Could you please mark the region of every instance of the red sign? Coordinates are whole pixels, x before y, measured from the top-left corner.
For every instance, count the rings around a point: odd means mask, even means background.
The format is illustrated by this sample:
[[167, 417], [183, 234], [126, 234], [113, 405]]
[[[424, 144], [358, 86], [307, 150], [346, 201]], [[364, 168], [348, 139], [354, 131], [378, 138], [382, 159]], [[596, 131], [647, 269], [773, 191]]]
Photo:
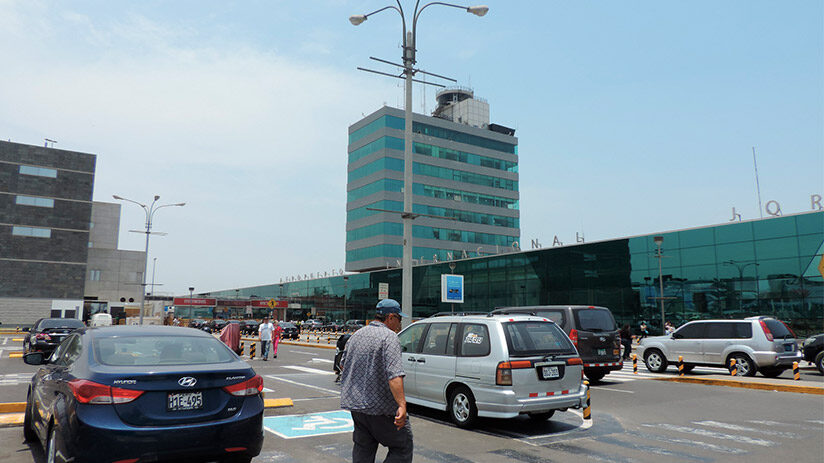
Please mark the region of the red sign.
[[248, 305], [250, 301], [244, 300], [217, 300], [217, 306], [228, 307], [244, 307]]
[[174, 305], [187, 306], [216, 306], [217, 300], [209, 298], [174, 298]]

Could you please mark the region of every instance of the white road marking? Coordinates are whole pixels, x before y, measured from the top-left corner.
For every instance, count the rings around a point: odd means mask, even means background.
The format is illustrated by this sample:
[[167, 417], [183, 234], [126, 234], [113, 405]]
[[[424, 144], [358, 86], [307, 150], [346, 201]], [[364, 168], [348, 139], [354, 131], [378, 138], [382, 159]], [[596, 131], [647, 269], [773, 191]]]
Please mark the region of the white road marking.
[[294, 351], [290, 351], [290, 353], [294, 353], [308, 355], [317, 355], [317, 352], [310, 352], [306, 351], [292, 350]]
[[11, 338], [6, 337], [3, 339], [3, 343], [1, 344], [5, 345], [9, 342], [7, 341]]
[[598, 387], [595, 389], [592, 390], [605, 390], [610, 391], [628, 393], [632, 394], [636, 393], [633, 391], [631, 391], [616, 389], [604, 387]]
[[798, 428], [803, 426], [798, 424], [784, 423], [766, 420], [749, 420], [750, 423], [763, 425], [770, 426], [776, 426], [793, 427]]
[[290, 365], [285, 365], [284, 368], [292, 369], [306, 373], [326, 375], [335, 375], [335, 373], [331, 371], [321, 370], [305, 367]]
[[735, 435], [720, 433], [703, 429], [669, 424], [642, 424], [642, 426], [654, 428], [660, 428], [676, 432], [680, 432], [714, 438], [722, 440], [729, 440], [744, 443], [763, 446], [772, 446], [776, 444], [772, 441], [744, 436]]
[[333, 363], [335, 361], [326, 359], [318, 358], [314, 358], [313, 357], [312, 362]]
[[326, 396], [322, 397], [313, 397], [296, 399], [292, 399], [293, 402], [297, 402], [308, 401], [317, 400], [330, 399], [335, 398], [333, 399], [338, 399], [338, 397], [336, 396]]
[[761, 430], [749, 427], [714, 421], [710, 420], [704, 421], [695, 421], [693, 424], [724, 429], [733, 431], [757, 433], [759, 434], [776, 436], [793, 439], [800, 438], [797, 434], [785, 432], [768, 430]]
[[669, 443], [696, 447], [721, 453], [738, 454], [743, 454], [748, 453], [744, 450], [731, 447], [722, 446], [697, 440], [677, 438], [641, 432], [630, 432], [631, 435], [637, 436], [645, 440], [654, 440]]
[[295, 381], [273, 375], [266, 375], [267, 378], [273, 379], [285, 382], [296, 385], [310, 388], [337, 395], [340, 396], [340, 391], [333, 390], [321, 387]]

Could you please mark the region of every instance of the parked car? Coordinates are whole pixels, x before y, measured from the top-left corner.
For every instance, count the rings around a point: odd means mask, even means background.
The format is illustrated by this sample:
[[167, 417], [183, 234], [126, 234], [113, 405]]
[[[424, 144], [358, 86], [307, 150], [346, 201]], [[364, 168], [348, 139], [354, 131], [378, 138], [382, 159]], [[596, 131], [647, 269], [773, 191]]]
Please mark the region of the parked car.
[[620, 335], [611, 311], [605, 307], [574, 305], [567, 306], [559, 305], [548, 306], [507, 307], [494, 310], [492, 314], [532, 314], [552, 320], [562, 328], [572, 341], [584, 363], [584, 373], [591, 382], [598, 382], [611, 371], [623, 369], [623, 362], [621, 355]]
[[295, 340], [299, 339], [299, 331], [298, 327], [294, 324], [290, 322], [280, 322], [278, 323], [282, 330], [282, 339], [295, 339]]
[[343, 321], [341, 320], [337, 320], [335, 321], [329, 321], [325, 322], [322, 326], [322, 329], [325, 331], [335, 332], [340, 331], [343, 327]]
[[193, 319], [188, 323], [188, 327], [199, 329], [202, 329], [203, 327], [208, 325], [208, 321], [201, 319]]
[[354, 320], [349, 320], [345, 322], [343, 327], [344, 331], [350, 332], [355, 331], [365, 326], [365, 321], [361, 320], [353, 319]]
[[23, 349], [24, 353], [33, 352], [43, 352], [47, 358], [67, 336], [75, 330], [85, 327], [84, 323], [80, 320], [68, 318], [42, 318], [37, 320], [25, 337], [23, 341]]
[[406, 375], [404, 386], [407, 402], [421, 406], [448, 411], [451, 420], [460, 427], [471, 427], [478, 417], [509, 418], [524, 414], [538, 421], [549, 419], [556, 410], [585, 407], [587, 391], [582, 378], [583, 363], [570, 339], [556, 323], [543, 317], [514, 314], [504, 315], [435, 316], [409, 325], [399, 336]]
[[738, 320], [705, 320], [689, 322], [676, 330], [672, 335], [652, 337], [642, 339], [637, 349], [639, 357], [643, 358], [648, 370], [654, 372], [664, 372], [670, 363], [677, 363], [679, 355], [683, 357], [684, 371], [688, 372], [696, 366], [711, 366], [731, 369], [731, 360], [735, 358], [737, 374], [741, 376], [754, 376], [758, 370], [765, 377], [775, 378], [792, 366], [793, 362], [800, 361], [801, 357], [794, 334], [782, 321], [767, 316], [757, 316]]
[[241, 325], [241, 332], [247, 335], [257, 335], [260, 322], [252, 319], [248, 319], [243, 321]]
[[819, 372], [824, 376], [824, 334], [820, 334], [807, 338], [802, 345], [803, 353], [803, 358], [809, 362], [814, 363]]
[[302, 330], [317, 330], [321, 329], [323, 324], [318, 320], [312, 319], [311, 319], [304, 321], [302, 324]]
[[227, 320], [219, 319], [214, 319], [208, 323], [209, 331], [211, 333], [219, 333], [222, 329], [228, 322]]
[[29, 365], [42, 365], [29, 384], [23, 427], [25, 440], [41, 442], [49, 463], [59, 456], [65, 461], [97, 462], [108, 461], [179, 461], [191, 458], [247, 462], [260, 453], [263, 440], [263, 380], [253, 369], [213, 336], [187, 328], [163, 326], [116, 326], [91, 329], [80, 329], [71, 334], [49, 360], [41, 353], [27, 353], [23, 359]]

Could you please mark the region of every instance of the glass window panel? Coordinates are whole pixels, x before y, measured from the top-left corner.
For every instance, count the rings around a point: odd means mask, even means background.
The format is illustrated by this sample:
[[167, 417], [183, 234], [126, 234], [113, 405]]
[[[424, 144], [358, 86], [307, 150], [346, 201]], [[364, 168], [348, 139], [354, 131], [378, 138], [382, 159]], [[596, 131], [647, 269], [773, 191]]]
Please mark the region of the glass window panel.
[[[759, 260], [759, 265], [757, 269], [757, 274], [762, 278], [774, 275], [791, 275], [796, 276], [800, 275], [801, 264], [798, 258], [786, 258], [782, 259]], [[750, 267], [745, 274], [745, 276], [754, 274]]]
[[816, 235], [802, 235], [798, 237], [799, 250], [799, 254], [803, 256], [810, 256], [818, 253], [818, 251], [824, 242], [824, 231]]
[[52, 178], [56, 178], [57, 174], [57, 170], [48, 168], [21, 165], [19, 168], [19, 173], [26, 175], [39, 176]]
[[721, 263], [727, 261], [735, 261], [739, 262], [748, 261], [754, 261], [755, 259], [754, 243], [751, 241], [744, 242], [718, 245], [716, 247], [717, 262]]
[[18, 226], [13, 226], [12, 230], [12, 234], [18, 236], [34, 237], [43, 238], [50, 238], [51, 234], [51, 229], [43, 228], [26, 227]]
[[690, 281], [710, 281], [716, 278], [717, 274], [716, 265], [697, 265], [695, 266], [686, 266], [681, 269], [681, 276]]
[[716, 263], [715, 246], [704, 246], [702, 247], [698, 247], [681, 249], [681, 264], [685, 266], [702, 265], [712, 264]]
[[755, 241], [756, 253], [757, 259], [760, 260], [778, 258], [789, 256], [798, 256], [798, 243], [796, 237], [790, 237], [788, 238], [764, 239]]
[[490, 349], [490, 344], [487, 326], [478, 324], [465, 324], [463, 328], [460, 340], [460, 355], [467, 357], [476, 357], [489, 355]]
[[[680, 245], [682, 248], [702, 246], [710, 246], [714, 244], [714, 232], [712, 228], [706, 228], [704, 229], [700, 229], [683, 231], [679, 233]], [[666, 245], [666, 238], [665, 243]]]
[[792, 236], [796, 234], [796, 230], [794, 217], [781, 217], [777, 218], [769, 219], [753, 222], [754, 238], [757, 239], [765, 239]]
[[717, 244], [747, 241], [752, 241], [753, 237], [752, 228], [752, 222], [742, 223], [719, 226], [715, 228], [715, 239]]
[[639, 238], [629, 238], [628, 241], [629, 252], [632, 254], [644, 254], [654, 252], [649, 250], [647, 246], [647, 238]]
[[433, 323], [430, 326], [423, 344], [421, 353], [427, 354], [445, 355], [450, 329], [450, 323]]
[[54, 200], [50, 198], [45, 198], [18, 195], [16, 198], [16, 204], [21, 205], [34, 206], [39, 207], [54, 208]]
[[824, 233], [824, 213], [818, 212], [820, 213], [813, 213], [800, 215], [795, 217], [797, 229], [799, 235], [814, 234], [820, 234]]

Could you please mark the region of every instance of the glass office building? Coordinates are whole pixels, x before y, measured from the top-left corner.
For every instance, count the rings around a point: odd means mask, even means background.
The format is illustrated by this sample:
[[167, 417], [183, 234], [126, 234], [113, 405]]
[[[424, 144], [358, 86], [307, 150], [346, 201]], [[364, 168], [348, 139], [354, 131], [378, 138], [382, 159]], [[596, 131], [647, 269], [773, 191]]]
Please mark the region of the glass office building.
[[[413, 317], [425, 317], [434, 313], [453, 310], [449, 303], [441, 303], [441, 273], [457, 273], [465, 276], [465, 304], [456, 304], [455, 311], [486, 311], [501, 306], [560, 304], [601, 305], [611, 309], [619, 323], [630, 323], [635, 329], [641, 320], [648, 321], [653, 331], [660, 328], [660, 300], [664, 300], [666, 317], [677, 326], [689, 320], [770, 315], [785, 321], [800, 335], [821, 331], [824, 326], [824, 282], [822, 260], [824, 252], [824, 212], [817, 211], [792, 215], [582, 244], [454, 260], [455, 269], [451, 272], [448, 261], [413, 267]], [[287, 318], [325, 317], [329, 319], [368, 319], [373, 315], [380, 283], [389, 283], [389, 297], [401, 300], [401, 269], [392, 269], [349, 275], [235, 289], [207, 293], [208, 297], [259, 297], [288, 301]], [[658, 248], [654, 241], [655, 236], [663, 237], [661, 252], [663, 296], [660, 291]]]
[[[520, 236], [518, 201], [518, 166], [517, 143], [513, 130], [489, 122], [489, 108], [487, 102], [475, 98], [469, 89], [449, 89], [438, 93], [439, 105], [432, 116], [413, 114], [413, 213], [421, 214], [413, 224], [413, 258], [421, 263], [497, 253], [503, 248], [516, 246]], [[394, 108], [384, 107], [349, 127], [346, 244], [346, 271], [360, 271], [398, 267], [402, 258], [403, 227], [400, 213], [403, 209], [404, 131], [404, 111]]]

